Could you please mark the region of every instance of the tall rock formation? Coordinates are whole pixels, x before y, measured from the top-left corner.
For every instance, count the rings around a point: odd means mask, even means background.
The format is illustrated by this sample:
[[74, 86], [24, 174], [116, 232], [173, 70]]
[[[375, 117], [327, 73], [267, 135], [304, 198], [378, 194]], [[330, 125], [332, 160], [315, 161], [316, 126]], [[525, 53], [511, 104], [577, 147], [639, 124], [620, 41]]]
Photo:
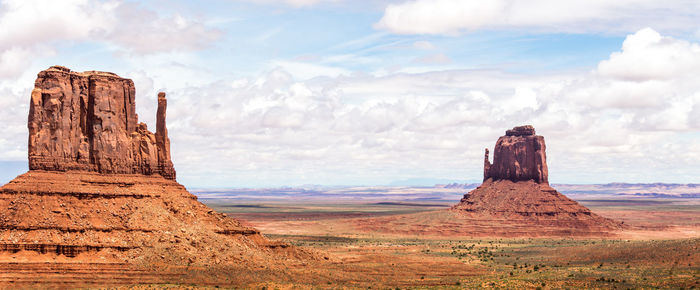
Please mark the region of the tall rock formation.
[[32, 92], [28, 122], [29, 134], [29, 169], [34, 170], [65, 171], [70, 170], [92, 171], [101, 173], [140, 174], [148, 175], [159, 174], [166, 178], [175, 180], [176, 175], [170, 157], [170, 149], [165, 120], [166, 99], [164, 93], [159, 94], [157, 131], [155, 135], [148, 130], [146, 124], [138, 122], [138, 117], [135, 111], [135, 88], [132, 80], [122, 78], [112, 73], [92, 71], [84, 72], [74, 72], [64, 67], [54, 66], [39, 73]]
[[535, 134], [535, 129], [529, 125], [516, 127], [506, 131], [506, 135], [499, 138], [495, 146], [493, 164], [490, 164], [488, 160], [488, 149], [486, 149], [484, 174], [484, 181], [490, 178], [494, 180], [510, 180], [515, 182], [522, 181], [533, 180], [538, 183], [548, 183], [548, 171], [546, 161], [545, 147], [544, 137]]
[[[40, 260], [54, 263], [57, 259], [73, 263], [98, 261], [134, 265], [197, 265], [223, 264], [254, 269], [282, 267], [284, 259], [305, 259], [313, 256], [286, 244], [269, 241], [256, 230], [207, 207], [175, 180], [175, 172], [170, 156], [170, 142], [165, 122], [167, 104], [164, 93], [159, 93], [156, 132], [152, 134], [143, 123], [139, 123], [135, 111], [134, 82], [111, 73], [97, 72], [74, 72], [62, 67], [55, 66], [39, 73], [32, 95], [28, 121], [30, 171], [19, 176], [0, 188], [0, 260], [22, 261], [28, 252], [32, 263]], [[8, 264], [0, 263], [0, 272], [4, 271]]]
[[589, 209], [570, 199], [549, 186], [544, 137], [536, 135], [534, 127], [527, 125], [507, 130], [505, 136], [501, 136], [496, 143], [494, 153], [493, 164], [489, 162], [489, 150], [486, 149], [484, 160], [484, 182], [478, 187], [465, 195], [458, 204], [451, 209], [476, 221], [491, 220], [501, 225], [509, 224], [512, 229], [529, 225], [537, 225], [549, 227], [551, 233], [578, 234], [602, 234], [620, 227], [619, 223], [592, 213]]

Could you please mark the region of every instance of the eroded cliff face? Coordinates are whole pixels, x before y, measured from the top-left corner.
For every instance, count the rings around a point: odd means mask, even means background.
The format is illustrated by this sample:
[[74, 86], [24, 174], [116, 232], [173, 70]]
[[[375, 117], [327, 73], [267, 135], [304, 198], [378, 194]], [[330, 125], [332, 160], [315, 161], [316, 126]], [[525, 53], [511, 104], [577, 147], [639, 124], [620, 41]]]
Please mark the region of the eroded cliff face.
[[509, 180], [514, 182], [521, 181], [533, 180], [538, 183], [543, 183], [548, 184], [548, 172], [545, 152], [546, 148], [543, 136], [539, 136], [535, 134], [535, 129], [529, 125], [516, 127], [506, 131], [506, 135], [499, 138], [496, 144], [494, 151], [493, 164], [488, 161], [488, 149], [486, 150], [484, 166], [484, 181], [490, 178], [495, 181], [498, 180]]
[[138, 123], [138, 117], [135, 111], [135, 90], [133, 81], [111, 73], [93, 71], [83, 72], [74, 72], [64, 67], [54, 66], [39, 73], [32, 92], [28, 122], [29, 134], [29, 169], [34, 170], [65, 171], [70, 170], [90, 171], [104, 173], [142, 174], [147, 175], [159, 174], [166, 178], [175, 180], [176, 176], [170, 156], [170, 146], [165, 122], [167, 102], [164, 93], [159, 94], [156, 134], [150, 133], [145, 123]]

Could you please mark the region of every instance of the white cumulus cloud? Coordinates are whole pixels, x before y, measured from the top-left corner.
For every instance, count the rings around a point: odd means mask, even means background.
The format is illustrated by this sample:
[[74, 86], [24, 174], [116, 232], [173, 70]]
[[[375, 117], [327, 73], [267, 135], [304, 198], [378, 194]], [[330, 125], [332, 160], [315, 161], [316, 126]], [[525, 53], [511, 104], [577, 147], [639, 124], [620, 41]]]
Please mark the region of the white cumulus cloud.
[[700, 45], [686, 41], [662, 36], [652, 28], [645, 28], [630, 36], [625, 40], [622, 46], [622, 51], [613, 53], [608, 60], [602, 61], [597, 68], [602, 75], [627, 80], [637, 81], [658, 80], [678, 78], [700, 71]]
[[90, 42], [100, 42], [112, 47], [115, 51], [136, 54], [145, 54], [163, 52], [201, 49], [219, 37], [220, 32], [206, 26], [199, 20], [177, 14], [162, 14], [144, 7], [137, 2], [130, 2], [118, 0], [107, 1], [89, 0], [71, 0], [61, 1], [39, 0], [5, 0], [0, 2], [0, 75], [6, 77], [17, 77], [22, 72], [17, 63], [25, 65], [36, 58], [54, 55], [57, 44], [73, 41]]
[[[417, 74], [392, 74], [384, 76], [354, 75], [297, 81], [295, 75], [279, 68], [254, 78], [234, 80], [173, 92], [172, 109], [175, 160], [183, 160], [187, 169], [203, 174], [196, 164], [208, 164], [208, 168], [230, 173], [230, 180], [246, 179], [253, 184], [269, 182], [270, 177], [281, 184], [323, 183], [342, 184], [358, 179], [380, 184], [391, 178], [430, 176], [460, 179], [478, 179], [484, 147], [491, 147], [504, 130], [520, 124], [533, 124], [547, 139], [553, 180], [591, 182], [651, 180], [651, 171], [693, 167], [698, 162], [697, 155], [689, 151], [669, 152], [669, 146], [695, 146], [700, 140], [697, 113], [700, 107], [700, 74], [688, 74], [687, 69], [672, 69], [662, 78], [639, 80], [608, 73], [610, 69], [627, 64], [616, 60], [634, 57], [650, 43], [636, 40], [656, 32], [645, 28], [629, 36], [620, 50], [601, 62], [600, 68], [588, 73], [547, 76], [537, 76], [481, 71], [440, 71]], [[655, 43], [654, 53], [690, 55], [696, 61], [700, 56], [693, 54], [695, 44], [668, 37], [661, 37], [662, 41]], [[686, 175], [678, 175], [674, 181], [697, 182], [689, 169]], [[662, 162], [664, 158], [676, 158], [676, 163]], [[654, 70], [655, 66], [643, 66], [641, 70]]]
[[[172, 141], [173, 158], [181, 182], [193, 186], [267, 186], [315, 183], [328, 184], [385, 184], [394, 180], [416, 177], [436, 177], [460, 180], [478, 180], [482, 169], [483, 147], [491, 147], [505, 130], [517, 125], [532, 124], [546, 138], [552, 182], [656, 181], [699, 182], [695, 169], [700, 160], [696, 149], [700, 146], [700, 69], [696, 43], [662, 35], [651, 29], [642, 29], [628, 36], [618, 51], [613, 53], [590, 72], [549, 75], [507, 73], [489, 70], [451, 70], [416, 73], [392, 73], [381, 76], [330, 71], [318, 67], [323, 77], [309, 78], [304, 74], [311, 69], [294, 63], [278, 63], [262, 74], [173, 84], [180, 76], [198, 73], [186, 67], [174, 72], [144, 69], [129, 73], [137, 85], [139, 115], [145, 120], [154, 114], [154, 94], [156, 89], [166, 86], [169, 99], [168, 123]], [[26, 157], [26, 116], [30, 86], [19, 89], [10, 81], [0, 79], [0, 106], [5, 108], [0, 120], [6, 128], [0, 141], [0, 160], [21, 160]], [[666, 60], [662, 64], [648, 59], [656, 57]], [[655, 174], [673, 171], [673, 175]]]

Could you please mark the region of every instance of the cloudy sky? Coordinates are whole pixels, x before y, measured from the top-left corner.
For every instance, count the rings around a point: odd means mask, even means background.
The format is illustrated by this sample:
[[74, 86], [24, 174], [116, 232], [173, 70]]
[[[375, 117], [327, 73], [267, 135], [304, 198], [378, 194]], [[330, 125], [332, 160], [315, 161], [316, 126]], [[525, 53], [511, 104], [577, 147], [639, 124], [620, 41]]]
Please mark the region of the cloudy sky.
[[527, 0], [254, 0], [176, 1], [77, 0], [55, 1], [0, 0], [0, 181], [5, 182], [26, 169], [27, 115], [30, 94], [36, 74], [52, 65], [63, 65], [77, 71], [92, 70], [110, 71], [135, 80], [139, 118], [154, 128], [157, 91], [169, 93], [168, 123], [178, 180], [189, 187], [271, 187], [310, 184], [333, 185], [383, 185], [405, 180], [415, 183], [480, 181], [484, 147], [492, 148], [497, 138], [514, 125], [531, 124], [546, 138], [551, 183], [661, 182], [700, 183], [700, 0]]

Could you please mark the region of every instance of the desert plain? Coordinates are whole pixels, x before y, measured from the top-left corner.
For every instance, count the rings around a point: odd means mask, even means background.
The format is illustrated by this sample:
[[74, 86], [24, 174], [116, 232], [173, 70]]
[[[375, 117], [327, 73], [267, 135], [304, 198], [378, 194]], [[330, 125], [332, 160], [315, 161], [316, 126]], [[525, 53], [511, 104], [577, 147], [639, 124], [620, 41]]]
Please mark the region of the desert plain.
[[[514, 238], [485, 233], [502, 228], [502, 224], [467, 224], [456, 214], [448, 210], [466, 190], [444, 187], [400, 187], [252, 190], [194, 190], [206, 204], [257, 228], [268, 237], [288, 242], [299, 247], [323, 253], [330, 257], [328, 286], [321, 281], [301, 285], [322, 287], [329, 286], [387, 288], [435, 287], [440, 288], [619, 288], [697, 288], [700, 278], [700, 199], [681, 195], [687, 192], [687, 186], [626, 184], [553, 186], [567, 189], [562, 192], [602, 216], [624, 222], [628, 227], [605, 236], [546, 236], [539, 227]], [[250, 197], [251, 191], [265, 192], [278, 198], [255, 199]], [[300, 285], [293, 282], [279, 282], [260, 285], [291, 287]], [[296, 192], [305, 198], [300, 199], [294, 195], [282, 199], [285, 193]], [[652, 191], [657, 195], [634, 195]], [[482, 234], [474, 234], [476, 228]]]
[[287, 259], [282, 264], [273, 257], [253, 254], [249, 259], [258, 261], [258, 266], [208, 263], [173, 263], [172, 259], [180, 258], [182, 253], [175, 253], [166, 259], [127, 263], [111, 250], [78, 253], [75, 257], [49, 253], [41, 254], [34, 251], [4, 252], [0, 257], [0, 282], [4, 288], [26, 287], [35, 288], [105, 287], [151, 289], [189, 288], [194, 289], [213, 287], [267, 289], [330, 288], [396, 289], [419, 288], [455, 289], [466, 288], [539, 288], [543, 289], [582, 288], [662, 288], [697, 289], [700, 272], [700, 199], [689, 194], [696, 185], [643, 184], [552, 185], [601, 216], [623, 222], [627, 227], [604, 236], [548, 234], [542, 228], [535, 227], [513, 236], [486, 233], [502, 231], [503, 222], [471, 224], [449, 209], [475, 184], [452, 184], [429, 187], [327, 187], [256, 189], [189, 189], [206, 205], [239, 221], [245, 226], [255, 228], [272, 242], [290, 245], [310, 255], [302, 259]]

